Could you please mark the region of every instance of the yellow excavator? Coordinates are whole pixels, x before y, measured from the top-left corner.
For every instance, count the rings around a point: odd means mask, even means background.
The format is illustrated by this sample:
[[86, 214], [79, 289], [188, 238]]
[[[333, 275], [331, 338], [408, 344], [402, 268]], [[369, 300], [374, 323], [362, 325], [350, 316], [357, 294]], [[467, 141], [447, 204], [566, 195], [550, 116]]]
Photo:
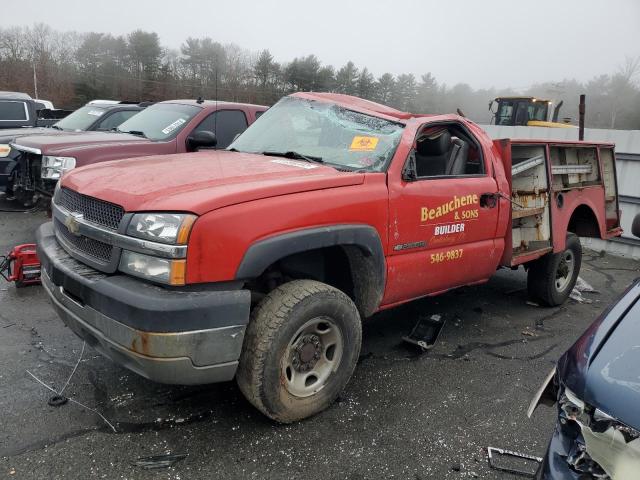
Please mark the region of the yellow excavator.
[[575, 126], [570, 124], [568, 120], [564, 122], [558, 122], [559, 111], [563, 103], [563, 100], [555, 104], [552, 100], [521, 96], [514, 96], [512, 97], [500, 97], [496, 98], [489, 103], [489, 109], [492, 114], [491, 124], [499, 125], [520, 126], [532, 126], [554, 128], [575, 128]]

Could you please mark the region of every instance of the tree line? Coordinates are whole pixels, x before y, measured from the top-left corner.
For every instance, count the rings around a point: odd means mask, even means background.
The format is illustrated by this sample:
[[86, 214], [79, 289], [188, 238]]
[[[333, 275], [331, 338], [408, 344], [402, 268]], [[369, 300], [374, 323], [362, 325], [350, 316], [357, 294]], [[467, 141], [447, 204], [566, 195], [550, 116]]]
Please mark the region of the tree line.
[[53, 101], [56, 106], [74, 108], [96, 98], [149, 101], [199, 97], [271, 105], [284, 95], [297, 91], [333, 92], [354, 95], [416, 113], [452, 113], [459, 109], [474, 121], [487, 124], [491, 115], [488, 109], [488, 102], [496, 96], [522, 94], [565, 101], [560, 116], [578, 119], [578, 94], [587, 93], [587, 126], [597, 128], [640, 129], [640, 86], [638, 82], [640, 58], [630, 58], [615, 72], [597, 75], [587, 82], [568, 79], [532, 85], [524, 89], [475, 89], [465, 82], [450, 86], [440, 82], [429, 72], [417, 77], [411, 73], [374, 75], [366, 66], [358, 67], [352, 60], [338, 68], [325, 64], [314, 54], [295, 58], [287, 62], [277, 62], [267, 49], [254, 53], [235, 44], [223, 44], [211, 38], [187, 38], [178, 50], [163, 46], [157, 33], [137, 30], [123, 36], [94, 32], [84, 33], [55, 31], [45, 24], [0, 28], [0, 90], [12, 90], [35, 94], [34, 88], [37, 83], [37, 97]]

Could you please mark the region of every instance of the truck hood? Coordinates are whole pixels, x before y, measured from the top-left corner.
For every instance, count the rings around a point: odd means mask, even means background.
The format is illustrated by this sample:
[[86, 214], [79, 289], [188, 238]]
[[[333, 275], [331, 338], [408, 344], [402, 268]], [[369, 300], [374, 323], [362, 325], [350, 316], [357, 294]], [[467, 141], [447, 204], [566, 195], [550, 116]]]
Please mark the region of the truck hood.
[[364, 181], [364, 173], [340, 172], [331, 167], [294, 160], [257, 154], [225, 151], [204, 151], [195, 153], [128, 159], [106, 162], [71, 171], [63, 177], [62, 186], [75, 190], [83, 194], [121, 205], [127, 211], [188, 211], [200, 215], [212, 210], [226, 206], [264, 198], [307, 191], [360, 184]]
[[15, 138], [27, 136], [31, 136], [47, 134], [52, 134], [65, 133], [56, 129], [41, 127], [33, 127], [31, 128], [20, 128], [4, 129], [0, 129], [0, 144], [12, 142]]
[[41, 150], [43, 155], [74, 156], [88, 150], [93, 150], [103, 148], [123, 147], [135, 145], [143, 145], [155, 143], [147, 139], [129, 134], [110, 132], [62, 132], [61, 134], [51, 135], [41, 135], [21, 137], [15, 144]]

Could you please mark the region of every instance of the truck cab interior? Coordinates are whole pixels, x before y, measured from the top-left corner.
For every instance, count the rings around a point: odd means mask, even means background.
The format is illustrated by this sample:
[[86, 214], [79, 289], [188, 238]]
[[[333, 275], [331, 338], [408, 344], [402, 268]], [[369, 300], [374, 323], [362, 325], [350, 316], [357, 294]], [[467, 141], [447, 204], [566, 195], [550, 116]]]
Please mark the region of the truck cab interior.
[[477, 143], [461, 126], [454, 124], [427, 127], [418, 135], [415, 148], [416, 173], [418, 177], [433, 177], [470, 175], [483, 173], [480, 149]]

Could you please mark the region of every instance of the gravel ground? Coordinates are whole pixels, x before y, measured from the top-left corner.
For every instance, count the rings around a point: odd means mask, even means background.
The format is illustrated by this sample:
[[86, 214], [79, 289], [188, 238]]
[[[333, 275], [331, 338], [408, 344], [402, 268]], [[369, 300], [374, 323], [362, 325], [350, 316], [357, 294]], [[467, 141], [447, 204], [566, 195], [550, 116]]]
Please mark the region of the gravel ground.
[[[517, 478], [488, 469], [485, 447], [495, 446], [542, 456], [554, 422], [554, 410], [542, 406], [530, 420], [525, 416], [528, 402], [557, 358], [640, 271], [640, 262], [585, 250], [581, 276], [600, 293], [584, 294], [593, 303], [583, 304], [571, 300], [559, 308], [542, 308], [527, 304], [525, 272], [501, 271], [486, 285], [464, 288], [380, 314], [365, 322], [362, 355], [353, 378], [339, 401], [324, 413], [296, 425], [278, 426], [260, 415], [244, 400], [234, 383], [195, 387], [166, 386], [149, 382], [117, 366], [88, 348], [65, 393], [89, 408], [70, 403], [58, 408], [48, 406], [49, 391], [36, 382], [26, 370], [57, 389], [65, 383], [80, 355], [82, 344], [57, 318], [39, 286], [18, 289], [6, 283], [0, 285], [0, 476], [23, 479], [92, 478], [154, 479], [243, 478], [270, 479], [301, 478], [316, 479], [412, 479]], [[0, 253], [17, 244], [33, 241], [35, 227], [46, 220], [44, 213], [0, 213]], [[413, 327], [418, 315], [441, 314], [447, 321], [436, 347], [423, 355], [400, 341]], [[169, 453], [189, 455], [172, 467], [148, 471], [132, 464], [139, 457]], [[99, 412], [116, 428], [115, 432], [89, 407]]]

